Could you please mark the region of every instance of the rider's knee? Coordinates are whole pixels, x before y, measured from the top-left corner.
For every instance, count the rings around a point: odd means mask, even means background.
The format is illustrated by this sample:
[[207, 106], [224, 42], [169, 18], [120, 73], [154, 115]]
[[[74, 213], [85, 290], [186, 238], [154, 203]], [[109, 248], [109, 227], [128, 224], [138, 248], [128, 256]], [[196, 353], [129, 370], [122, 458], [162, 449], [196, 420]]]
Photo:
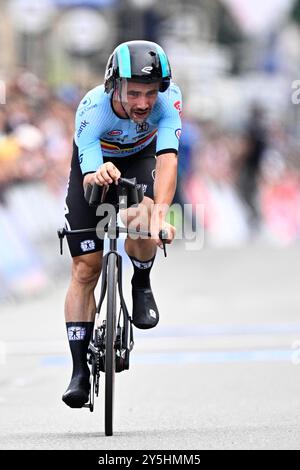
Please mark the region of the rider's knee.
[[101, 271], [101, 259], [98, 257], [81, 256], [73, 259], [72, 276], [78, 283], [83, 284], [92, 285], [96, 285]]

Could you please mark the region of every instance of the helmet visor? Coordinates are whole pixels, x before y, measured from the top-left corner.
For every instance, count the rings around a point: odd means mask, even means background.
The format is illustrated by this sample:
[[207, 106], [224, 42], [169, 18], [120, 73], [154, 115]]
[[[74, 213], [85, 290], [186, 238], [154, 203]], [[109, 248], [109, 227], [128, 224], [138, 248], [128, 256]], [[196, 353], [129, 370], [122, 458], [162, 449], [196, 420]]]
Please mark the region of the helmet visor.
[[117, 80], [116, 92], [114, 98], [118, 100], [123, 103], [133, 103], [134, 101], [154, 103], [156, 99], [160, 90], [161, 80], [141, 81], [132, 79], [122, 78]]

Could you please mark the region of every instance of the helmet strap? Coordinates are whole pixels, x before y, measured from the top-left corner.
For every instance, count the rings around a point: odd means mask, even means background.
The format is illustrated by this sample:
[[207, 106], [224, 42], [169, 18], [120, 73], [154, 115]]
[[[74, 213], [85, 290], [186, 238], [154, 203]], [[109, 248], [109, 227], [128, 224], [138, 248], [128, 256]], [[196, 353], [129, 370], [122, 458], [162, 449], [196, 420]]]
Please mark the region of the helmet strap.
[[130, 117], [124, 107], [122, 99], [122, 95], [121, 88], [122, 90], [122, 85], [121, 80], [123, 79], [119, 79], [118, 87], [118, 91], [120, 103], [124, 112], [129, 120], [130, 118]]

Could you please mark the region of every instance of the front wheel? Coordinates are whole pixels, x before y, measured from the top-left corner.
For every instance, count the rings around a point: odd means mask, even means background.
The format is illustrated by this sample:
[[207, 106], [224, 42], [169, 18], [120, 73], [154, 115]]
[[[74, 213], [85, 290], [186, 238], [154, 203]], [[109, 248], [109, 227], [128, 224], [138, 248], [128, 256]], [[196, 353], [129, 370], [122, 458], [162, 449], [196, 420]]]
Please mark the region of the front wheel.
[[117, 258], [115, 254], [110, 254], [108, 258], [107, 279], [107, 306], [106, 327], [105, 350], [105, 436], [113, 436], [113, 416], [114, 394], [115, 364], [115, 351], [116, 329], [116, 301], [117, 279]]

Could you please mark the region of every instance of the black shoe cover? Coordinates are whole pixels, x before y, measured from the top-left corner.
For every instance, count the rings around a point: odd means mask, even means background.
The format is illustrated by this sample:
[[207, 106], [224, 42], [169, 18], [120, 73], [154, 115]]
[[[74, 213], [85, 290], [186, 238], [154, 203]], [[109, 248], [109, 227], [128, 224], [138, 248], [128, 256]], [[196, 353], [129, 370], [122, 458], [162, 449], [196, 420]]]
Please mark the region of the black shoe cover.
[[63, 394], [62, 399], [69, 407], [74, 408], [82, 408], [84, 404], [88, 402], [89, 398], [90, 384], [89, 380], [89, 376], [75, 376], [71, 381], [65, 393]]
[[132, 320], [133, 318], [133, 323], [137, 328], [144, 329], [148, 329], [152, 328], [156, 326], [159, 320], [159, 314], [157, 306], [155, 302], [151, 288], [136, 288], [132, 288], [133, 309]]

